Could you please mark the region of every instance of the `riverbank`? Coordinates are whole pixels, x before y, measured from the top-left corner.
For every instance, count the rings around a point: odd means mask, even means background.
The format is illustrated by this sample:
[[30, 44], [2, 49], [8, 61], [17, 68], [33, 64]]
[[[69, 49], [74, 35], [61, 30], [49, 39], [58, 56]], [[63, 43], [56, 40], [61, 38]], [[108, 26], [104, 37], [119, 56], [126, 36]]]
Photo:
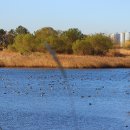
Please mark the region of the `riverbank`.
[[[58, 58], [61, 63], [62, 64], [64, 68], [130, 68], [130, 56], [121, 57], [117, 57], [103, 56], [104, 57], [98, 56], [86, 56], [68, 55], [58, 55]], [[34, 53], [26, 55], [22, 55], [19, 53], [11, 52], [1, 51], [0, 54], [0, 67], [36, 67], [57, 68], [57, 65], [53, 59], [51, 55], [42, 53]]]

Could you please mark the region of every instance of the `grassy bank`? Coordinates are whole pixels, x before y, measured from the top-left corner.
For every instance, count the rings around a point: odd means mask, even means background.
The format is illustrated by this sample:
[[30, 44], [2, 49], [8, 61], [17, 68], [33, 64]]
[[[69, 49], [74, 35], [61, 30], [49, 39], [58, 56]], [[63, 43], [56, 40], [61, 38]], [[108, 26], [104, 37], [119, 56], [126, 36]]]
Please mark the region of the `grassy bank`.
[[[105, 57], [97, 56], [85, 56], [67, 55], [58, 55], [58, 57], [63, 66], [63, 67], [68, 68], [117, 68], [122, 67], [129, 68], [130, 66], [130, 56], [122, 57], [113, 57], [103, 56]], [[16, 53], [3, 51], [4, 52], [0, 52], [0, 67], [57, 67], [57, 65], [50, 55], [49, 54], [37, 53], [33, 53], [29, 55], [21, 55], [20, 53]]]

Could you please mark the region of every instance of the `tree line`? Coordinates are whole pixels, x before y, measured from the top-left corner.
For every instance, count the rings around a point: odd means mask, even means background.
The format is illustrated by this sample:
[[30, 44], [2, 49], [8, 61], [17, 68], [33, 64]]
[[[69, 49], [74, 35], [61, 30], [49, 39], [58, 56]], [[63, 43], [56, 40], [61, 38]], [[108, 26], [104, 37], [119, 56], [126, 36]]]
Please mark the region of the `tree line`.
[[113, 47], [113, 43], [111, 39], [103, 34], [99, 33], [100, 34], [95, 34], [87, 35], [83, 34], [78, 28], [71, 28], [65, 31], [62, 31], [56, 30], [51, 27], [45, 27], [38, 30], [33, 33], [33, 34], [28, 31], [28, 29], [22, 26], [18, 26], [16, 29], [12, 29], [9, 31], [8, 32], [3, 29], [0, 29], [0, 46], [1, 48], [5, 48], [10, 50], [15, 51], [22, 53], [31, 52], [47, 52], [47, 50], [45, 46], [45, 42], [46, 42], [58, 53], [70, 54], [87, 55], [105, 55], [108, 51], [110, 49]]

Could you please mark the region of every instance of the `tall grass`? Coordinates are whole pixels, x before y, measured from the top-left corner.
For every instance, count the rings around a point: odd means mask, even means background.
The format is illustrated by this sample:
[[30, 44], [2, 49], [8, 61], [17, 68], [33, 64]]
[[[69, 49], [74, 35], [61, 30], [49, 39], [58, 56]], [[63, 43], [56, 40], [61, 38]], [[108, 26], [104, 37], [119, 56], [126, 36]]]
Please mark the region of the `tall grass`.
[[[130, 66], [130, 56], [124, 57], [118, 57], [102, 56], [104, 57], [98, 56], [86, 56], [68, 55], [58, 55], [59, 60], [64, 68], [114, 68], [125, 67], [129, 68]], [[58, 66], [49, 54], [39, 53], [34, 53], [27, 55], [23, 55], [19, 53], [10, 52], [6, 52], [2, 51], [4, 52], [0, 52], [0, 67], [45, 67], [54, 68]]]

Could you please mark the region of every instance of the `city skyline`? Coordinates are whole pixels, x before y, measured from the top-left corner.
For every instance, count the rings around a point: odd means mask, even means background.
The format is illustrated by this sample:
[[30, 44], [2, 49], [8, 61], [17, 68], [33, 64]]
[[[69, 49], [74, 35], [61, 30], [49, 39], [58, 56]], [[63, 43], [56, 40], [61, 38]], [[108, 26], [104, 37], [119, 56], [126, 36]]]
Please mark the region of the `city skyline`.
[[116, 43], [120, 44], [120, 47], [123, 47], [129, 40], [130, 42], [130, 32], [121, 32], [119, 33], [114, 33], [110, 34], [110, 38]]
[[39, 29], [40, 28], [45, 27], [47, 26], [52, 27], [57, 30], [66, 30], [69, 28], [79, 28], [82, 32], [86, 34], [91, 33], [96, 33], [100, 32], [109, 34], [110, 33], [123, 32], [127, 32], [130, 28], [130, 19], [128, 16], [130, 1], [128, 0], [111, 0], [107, 1], [101, 0], [96, 1], [94, 0], [88, 1], [90, 0], [82, 0], [82, 2], [79, 0], [54, 0], [56, 1], [48, 0], [36, 0], [38, 1], [32, 0], [18, 0], [20, 1], [15, 0], [9, 1], [10, 0], [5, 0], [1, 2], [0, 2], [2, 6], [1, 6], [0, 10], [1, 14], [0, 23], [0, 28], [2, 28], [8, 30], [15, 28], [20, 25], [22, 25], [29, 29], [29, 31], [33, 32]]

